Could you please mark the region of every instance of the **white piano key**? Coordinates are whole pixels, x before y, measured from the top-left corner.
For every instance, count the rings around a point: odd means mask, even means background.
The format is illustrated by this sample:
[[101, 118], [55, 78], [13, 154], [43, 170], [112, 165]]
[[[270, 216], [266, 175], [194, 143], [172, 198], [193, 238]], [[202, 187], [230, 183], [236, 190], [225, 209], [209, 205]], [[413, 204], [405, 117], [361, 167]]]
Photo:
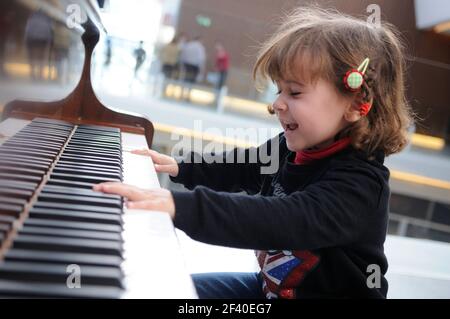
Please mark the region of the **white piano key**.
[[[125, 208], [123, 217], [124, 223], [124, 259], [123, 268], [125, 275], [125, 282], [126, 290], [123, 298], [180, 298], [187, 299], [198, 298], [191, 278], [186, 266], [175, 231], [172, 221], [167, 213], [142, 210], [132, 210]], [[122, 133], [124, 182], [128, 184], [143, 188], [160, 188], [157, 175], [150, 157], [130, 153], [131, 150], [146, 147], [145, 138], [141, 135]]]
[[162, 212], [139, 210], [126, 210], [124, 217], [124, 256], [125, 260], [122, 268], [125, 275], [125, 292], [122, 298], [149, 298], [162, 299], [167, 298], [180, 299], [189, 299], [198, 298], [191, 278], [187, 270], [178, 241], [175, 235], [173, 224], [168, 214]]

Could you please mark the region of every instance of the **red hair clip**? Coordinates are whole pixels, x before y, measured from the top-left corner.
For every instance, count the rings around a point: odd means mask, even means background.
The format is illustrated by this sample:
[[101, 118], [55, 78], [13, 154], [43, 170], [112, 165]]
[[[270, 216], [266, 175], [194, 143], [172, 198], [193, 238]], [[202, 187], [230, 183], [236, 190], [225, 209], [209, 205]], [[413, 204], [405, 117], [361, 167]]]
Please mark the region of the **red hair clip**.
[[370, 110], [372, 106], [373, 105], [369, 102], [365, 103], [364, 103], [360, 105], [360, 115], [362, 116], [366, 116]]

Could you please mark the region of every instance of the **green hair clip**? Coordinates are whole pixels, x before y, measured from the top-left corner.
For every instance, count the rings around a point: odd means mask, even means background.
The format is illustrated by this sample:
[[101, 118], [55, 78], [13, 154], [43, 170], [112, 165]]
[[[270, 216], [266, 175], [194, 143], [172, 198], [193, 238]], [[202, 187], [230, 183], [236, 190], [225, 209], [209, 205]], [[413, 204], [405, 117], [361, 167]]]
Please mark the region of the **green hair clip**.
[[366, 58], [359, 66], [357, 69], [352, 69], [347, 72], [344, 78], [344, 84], [347, 89], [353, 92], [357, 91], [360, 89], [364, 82], [364, 75], [368, 67], [370, 60], [369, 58]]

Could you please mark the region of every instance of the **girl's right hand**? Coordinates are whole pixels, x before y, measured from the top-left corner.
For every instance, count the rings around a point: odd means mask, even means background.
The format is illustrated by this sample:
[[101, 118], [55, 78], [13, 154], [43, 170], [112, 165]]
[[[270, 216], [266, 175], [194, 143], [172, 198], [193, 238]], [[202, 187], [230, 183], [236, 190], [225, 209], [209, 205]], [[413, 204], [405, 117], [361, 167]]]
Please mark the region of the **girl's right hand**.
[[137, 150], [133, 150], [132, 153], [138, 155], [151, 156], [156, 172], [167, 173], [171, 176], [175, 178], [178, 174], [179, 170], [178, 164], [174, 158], [169, 156], [150, 149], [144, 149]]

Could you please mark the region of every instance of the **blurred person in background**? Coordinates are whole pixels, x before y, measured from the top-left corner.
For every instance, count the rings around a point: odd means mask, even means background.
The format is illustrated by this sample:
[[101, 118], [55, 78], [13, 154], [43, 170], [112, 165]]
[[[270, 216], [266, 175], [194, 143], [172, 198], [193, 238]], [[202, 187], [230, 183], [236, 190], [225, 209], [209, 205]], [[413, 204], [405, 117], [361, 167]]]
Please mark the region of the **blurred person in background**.
[[175, 79], [179, 62], [179, 57], [181, 49], [180, 49], [178, 37], [175, 36], [170, 43], [166, 44], [160, 51], [160, 60], [162, 67], [162, 72], [164, 75], [165, 79]]
[[[45, 67], [48, 67], [49, 63], [50, 48], [52, 44], [54, 35], [52, 22], [48, 16], [40, 9], [37, 11], [32, 13], [27, 21], [25, 32], [25, 40], [28, 50], [31, 78], [35, 80], [44, 78], [44, 71]], [[50, 74], [46, 74], [47, 77]]]
[[111, 38], [109, 37], [107, 37], [106, 42], [105, 57], [104, 66], [107, 67], [110, 65], [112, 56], [112, 47]]
[[181, 48], [181, 52], [180, 61], [182, 64], [184, 71], [184, 81], [190, 83], [195, 83], [202, 74], [204, 70], [206, 59], [206, 54], [204, 46], [201, 41], [201, 38], [197, 36], [192, 40], [188, 42]]
[[225, 85], [229, 68], [229, 55], [222, 44], [218, 41], [215, 46], [215, 65], [218, 73], [217, 90], [221, 90], [224, 85]]
[[146, 58], [146, 52], [143, 48], [143, 41], [140, 41], [139, 43], [139, 47], [134, 50], [134, 55], [136, 59], [135, 72], [135, 78], [140, 68], [144, 62]]

